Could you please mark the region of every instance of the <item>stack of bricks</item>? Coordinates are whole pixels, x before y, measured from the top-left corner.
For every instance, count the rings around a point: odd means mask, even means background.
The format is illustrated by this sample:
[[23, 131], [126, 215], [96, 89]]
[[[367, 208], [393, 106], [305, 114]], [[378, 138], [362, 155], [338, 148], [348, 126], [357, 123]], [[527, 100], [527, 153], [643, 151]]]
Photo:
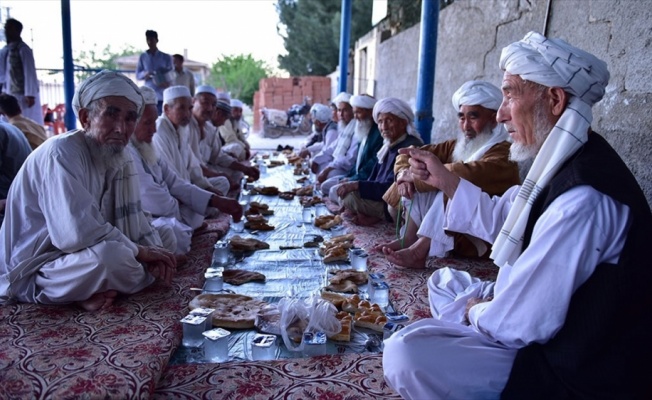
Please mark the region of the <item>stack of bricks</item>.
[[330, 77], [312, 76], [283, 78], [275, 77], [261, 79], [259, 83], [259, 90], [255, 92], [253, 101], [254, 123], [254, 131], [258, 132], [262, 129], [260, 118], [260, 112], [261, 108], [276, 109], [286, 111], [294, 104], [301, 104], [306, 96], [311, 105], [316, 103], [329, 104], [331, 95], [331, 82]]

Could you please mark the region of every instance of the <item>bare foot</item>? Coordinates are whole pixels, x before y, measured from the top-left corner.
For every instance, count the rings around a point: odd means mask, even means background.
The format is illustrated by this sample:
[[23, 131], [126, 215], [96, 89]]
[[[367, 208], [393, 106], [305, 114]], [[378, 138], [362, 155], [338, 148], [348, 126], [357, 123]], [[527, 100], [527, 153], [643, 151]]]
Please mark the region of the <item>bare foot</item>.
[[199, 226], [196, 230], [195, 228], [195, 232], [199, 232], [206, 229], [208, 227], [208, 223], [205, 221], [203, 221], [201, 226]]
[[378, 244], [372, 247], [372, 251], [378, 252], [381, 253], [383, 252], [383, 248], [388, 248], [395, 251], [398, 250], [402, 249], [402, 246], [401, 239], [396, 239], [396, 240], [386, 243]]
[[420, 269], [425, 268], [425, 262], [429, 251], [430, 239], [422, 236], [418, 241], [408, 248], [396, 251], [388, 248], [384, 248], [383, 251], [388, 261], [398, 266], [408, 268]]
[[84, 310], [89, 311], [96, 311], [102, 309], [106, 309], [112, 305], [118, 293], [114, 290], [108, 290], [110, 291], [96, 293], [86, 300], [84, 301], [77, 302]]
[[353, 222], [357, 225], [362, 226], [371, 226], [379, 222], [381, 219], [377, 217], [364, 215], [365, 214], [359, 214], [354, 218]]
[[340, 214], [343, 219], [353, 222], [355, 219], [357, 215], [357, 214], [348, 209], [344, 209], [344, 211]]

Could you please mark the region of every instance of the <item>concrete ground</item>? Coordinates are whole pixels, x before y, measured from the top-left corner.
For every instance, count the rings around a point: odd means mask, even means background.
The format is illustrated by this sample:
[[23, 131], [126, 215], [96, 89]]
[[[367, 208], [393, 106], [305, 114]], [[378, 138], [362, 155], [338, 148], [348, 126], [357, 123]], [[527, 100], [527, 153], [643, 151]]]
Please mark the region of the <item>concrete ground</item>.
[[276, 138], [266, 138], [262, 137], [262, 132], [252, 132], [247, 138], [253, 150], [276, 150], [278, 145], [284, 146], [288, 145], [298, 149], [305, 140], [308, 137], [299, 135], [295, 136], [291, 135], [286, 135]]

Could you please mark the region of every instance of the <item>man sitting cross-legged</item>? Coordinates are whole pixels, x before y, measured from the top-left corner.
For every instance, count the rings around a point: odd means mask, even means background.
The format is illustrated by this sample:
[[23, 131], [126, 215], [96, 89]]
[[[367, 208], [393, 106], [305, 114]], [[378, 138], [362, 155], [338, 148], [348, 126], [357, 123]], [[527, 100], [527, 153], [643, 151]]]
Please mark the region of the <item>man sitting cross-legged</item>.
[[[500, 195], [510, 187], [519, 183], [518, 164], [509, 161], [509, 147], [508, 136], [503, 126], [496, 123], [496, 112], [502, 101], [501, 90], [486, 81], [468, 81], [455, 92], [452, 98], [453, 105], [457, 111], [460, 130], [457, 139], [434, 145], [427, 145], [420, 148], [435, 154], [453, 173], [474, 183], [491, 195]], [[403, 205], [407, 215], [404, 237], [389, 243], [377, 245], [374, 249], [383, 252], [389, 261], [399, 266], [414, 268], [424, 268], [427, 256], [443, 257], [451, 254], [466, 257], [480, 257], [487, 254], [488, 245], [481, 240], [467, 235], [446, 232], [443, 227], [443, 212], [446, 199], [443, 193], [412, 176], [409, 169], [409, 155], [398, 155], [394, 170], [397, 175], [397, 182], [384, 194], [384, 199], [393, 207]]]

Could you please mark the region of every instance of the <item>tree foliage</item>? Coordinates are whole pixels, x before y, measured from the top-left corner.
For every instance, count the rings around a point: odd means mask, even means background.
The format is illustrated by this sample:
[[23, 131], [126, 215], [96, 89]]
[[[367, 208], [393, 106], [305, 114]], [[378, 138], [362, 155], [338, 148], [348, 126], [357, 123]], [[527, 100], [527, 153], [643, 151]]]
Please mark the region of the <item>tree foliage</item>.
[[88, 50], [80, 50], [73, 59], [75, 66], [82, 69], [82, 72], [77, 74], [78, 79], [83, 80], [100, 70], [106, 69], [113, 70], [118, 70], [118, 65], [115, 60], [120, 57], [131, 55], [140, 54], [140, 51], [131, 45], [124, 45], [121, 49], [114, 51], [109, 44], [102, 50], [97, 50], [97, 44], [94, 44], [92, 48]]
[[246, 55], [223, 56], [211, 66], [211, 73], [208, 79], [210, 84], [223, 90], [230, 92], [232, 98], [237, 98], [249, 105], [253, 104], [253, 95], [258, 88], [260, 79], [265, 78], [271, 75], [271, 68], [263, 61], [254, 59], [251, 54]]
[[[324, 76], [334, 71], [339, 62], [339, 53], [341, 18], [341, 0], [278, 0], [276, 7], [279, 19], [278, 33], [284, 38], [284, 44], [287, 54], [278, 57], [280, 68], [287, 70], [292, 76], [311, 75]], [[371, 29], [372, 0], [354, 0], [352, 4], [350, 46], [352, 49], [357, 40]]]

